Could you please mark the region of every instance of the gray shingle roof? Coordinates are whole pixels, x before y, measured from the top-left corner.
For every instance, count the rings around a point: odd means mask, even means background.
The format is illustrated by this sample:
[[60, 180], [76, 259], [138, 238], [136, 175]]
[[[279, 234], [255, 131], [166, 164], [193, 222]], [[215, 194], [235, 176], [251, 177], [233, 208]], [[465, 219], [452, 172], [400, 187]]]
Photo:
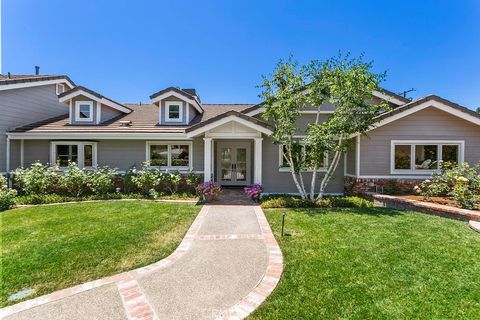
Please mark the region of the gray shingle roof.
[[51, 80], [64, 79], [68, 81], [74, 85], [74, 83], [68, 76], [64, 75], [13, 75], [13, 74], [9, 76], [4, 74], [0, 74], [0, 85], [4, 85], [20, 83], [24, 83], [40, 81], [46, 81]]

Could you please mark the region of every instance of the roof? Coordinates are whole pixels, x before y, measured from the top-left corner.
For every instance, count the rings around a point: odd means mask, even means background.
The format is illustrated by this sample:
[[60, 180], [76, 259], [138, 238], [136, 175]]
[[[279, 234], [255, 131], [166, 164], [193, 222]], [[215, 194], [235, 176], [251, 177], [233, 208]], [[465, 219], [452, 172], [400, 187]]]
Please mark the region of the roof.
[[229, 110], [231, 111], [224, 112], [208, 119], [200, 122], [196, 124], [190, 126], [184, 131], [187, 132], [191, 132], [207, 125], [211, 123], [213, 123], [222, 119], [231, 116], [235, 116], [248, 121], [265, 128], [271, 129], [272, 127], [271, 125], [266, 122], [253, 117], [248, 116], [238, 111], [234, 110]]
[[383, 88], [379, 88], [377, 91], [381, 92], [385, 94], [393, 97], [406, 103], [410, 102], [411, 100], [393, 92]]
[[[184, 133], [188, 128], [215, 118], [230, 111], [238, 112], [253, 105], [251, 104], [204, 104], [204, 113], [196, 116], [189, 125], [174, 124], [170, 125], [158, 125], [158, 107], [153, 104], [123, 104], [133, 112], [127, 114], [123, 114], [108, 121], [97, 125], [79, 124], [69, 124], [69, 119], [68, 114], [57, 117], [51, 118], [14, 129], [8, 132], [18, 133], [23, 132], [39, 133], [40, 132], [107, 132], [114, 133], [118, 132], [167, 133]], [[131, 121], [131, 125], [126, 127], [122, 126], [121, 121]], [[242, 115], [242, 116], [257, 120], [257, 119]]]
[[[71, 95], [76, 92], [79, 92], [79, 95], [83, 92], [90, 94], [99, 99], [104, 99], [108, 101], [113, 103], [115, 105], [110, 105], [111, 107], [118, 108], [119, 105], [120, 106], [129, 110], [131, 111], [133, 110], [129, 108], [123, 104], [122, 104], [104, 96], [92, 90], [82, 86], [77, 86], [73, 88], [62, 93], [58, 95], [59, 98], [62, 102], [62, 98], [64, 98]], [[122, 110], [120, 111], [124, 111], [126, 110]]]
[[4, 74], [0, 74], [0, 86], [15, 84], [26, 83], [30, 83], [42, 81], [60, 80], [63, 79], [70, 83], [73, 87], [75, 85], [73, 81], [66, 75], [15, 75], [11, 74], [10, 76]]
[[155, 93], [150, 96], [150, 99], [153, 99], [161, 95], [170, 91], [174, 91], [191, 99], [195, 99], [195, 95], [190, 94], [192, 93], [191, 89], [182, 90], [182, 89], [175, 87], [169, 87], [164, 89], [163, 89]]

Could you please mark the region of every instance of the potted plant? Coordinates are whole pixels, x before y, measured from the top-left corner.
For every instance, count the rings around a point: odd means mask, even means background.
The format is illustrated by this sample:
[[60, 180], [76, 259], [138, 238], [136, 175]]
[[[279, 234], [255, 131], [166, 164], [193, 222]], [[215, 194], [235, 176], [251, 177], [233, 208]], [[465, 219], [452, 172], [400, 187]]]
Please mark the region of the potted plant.
[[205, 201], [209, 202], [216, 198], [216, 196], [220, 193], [221, 189], [221, 186], [217, 183], [212, 181], [208, 181], [198, 185], [196, 189], [198, 190], [198, 192], [202, 194]]
[[250, 186], [244, 188], [245, 193], [252, 199], [255, 201], [259, 201], [260, 197], [261, 194], [263, 190], [263, 186], [259, 184], [254, 184]]

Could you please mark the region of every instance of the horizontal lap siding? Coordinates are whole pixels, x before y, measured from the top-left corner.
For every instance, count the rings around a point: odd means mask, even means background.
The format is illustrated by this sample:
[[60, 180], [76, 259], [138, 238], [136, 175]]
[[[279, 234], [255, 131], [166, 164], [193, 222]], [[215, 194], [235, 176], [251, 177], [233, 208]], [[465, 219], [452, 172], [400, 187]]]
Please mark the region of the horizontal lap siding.
[[476, 125], [432, 107], [418, 112], [383, 126], [368, 133], [368, 137], [362, 137], [360, 150], [361, 160], [360, 175], [390, 175], [391, 140], [465, 140], [465, 161], [473, 164], [480, 161], [480, 127]]
[[[294, 183], [290, 172], [279, 172], [279, 146], [273, 144], [271, 138], [263, 138], [263, 151], [262, 174], [262, 181], [264, 188], [264, 192], [269, 193], [299, 193]], [[328, 193], [343, 193], [344, 182], [343, 167], [343, 156], [334, 175], [334, 179], [329, 184], [326, 191]], [[308, 191], [310, 187], [311, 177], [312, 173], [304, 173], [304, 181]], [[316, 184], [316, 190], [318, 190], [320, 183], [320, 179]], [[318, 176], [323, 177], [324, 173], [319, 173]]]

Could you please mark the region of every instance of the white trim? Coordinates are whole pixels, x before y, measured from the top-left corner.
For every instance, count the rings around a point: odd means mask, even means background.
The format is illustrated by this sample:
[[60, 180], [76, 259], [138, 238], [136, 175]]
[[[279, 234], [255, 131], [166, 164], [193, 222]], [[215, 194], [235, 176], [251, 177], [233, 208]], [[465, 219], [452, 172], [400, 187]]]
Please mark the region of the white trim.
[[241, 133], [237, 134], [238, 133], [233, 133], [221, 132], [223, 133], [217, 132], [219, 133], [207, 131], [204, 136], [207, 137], [218, 139], [252, 139], [259, 138], [262, 136], [260, 132], [245, 133]]
[[7, 135], [6, 144], [6, 172], [10, 172], [10, 139]]
[[419, 105], [401, 112], [385, 119], [379, 121], [373, 125], [369, 130], [370, 131], [385, 125], [402, 118], [422, 110], [429, 107], [433, 107], [448, 113], [475, 124], [480, 125], [480, 118], [471, 115], [467, 113], [451, 107], [443, 103], [433, 100], [429, 100]]
[[20, 140], [20, 164], [21, 168], [24, 168], [24, 140], [22, 140], [24, 139]]
[[[75, 101], [75, 106], [74, 121], [77, 122], [92, 122], [93, 120], [93, 101]], [[89, 107], [89, 117], [87, 118], [80, 118], [80, 106], [83, 105], [88, 105]]]
[[[146, 161], [150, 161], [151, 154], [150, 147], [157, 145], [162, 145], [167, 146], [167, 166], [149, 166], [152, 168], [157, 168], [161, 170], [172, 171], [193, 171], [193, 141], [178, 140], [180, 141], [167, 141], [159, 140], [157, 141], [146, 141]], [[171, 145], [188, 145], [189, 155], [189, 162], [188, 166], [171, 166]]]
[[193, 105], [196, 110], [203, 114], [203, 110], [200, 105], [195, 99], [191, 99], [176, 92], [172, 90], [171, 90], [167, 92], [159, 96], [158, 96], [151, 100], [152, 105], [153, 104], [162, 100], [168, 97], [173, 96], [181, 100], [191, 104]]
[[361, 137], [359, 134], [356, 138], [356, 153], [355, 170], [355, 175], [358, 176], [360, 175], [360, 168], [361, 170], [360, 163], [360, 158], [361, 158], [360, 154], [360, 150], [361, 140], [360, 142]]
[[51, 139], [103, 139], [108, 140], [112, 139], [119, 140], [117, 139], [132, 140], [144, 140], [149, 139], [153, 140], [158, 139], [184, 140], [191, 141], [184, 133], [152, 133], [130, 132], [104, 132], [100, 131], [96, 132], [87, 132], [83, 133], [71, 132], [58, 132], [58, 130], [52, 130], [49, 132], [46, 131], [42, 132], [31, 132], [19, 133], [11, 132], [13, 133], [6, 132], [7, 136], [13, 140], [26, 139], [34, 140]]
[[132, 110], [122, 106], [108, 99], [104, 98], [103, 98], [98, 102], [104, 105], [108, 106], [112, 108], [128, 114], [132, 112]]
[[[77, 150], [78, 161], [77, 166], [80, 168], [93, 168], [97, 167], [97, 142], [85, 141], [50, 141], [50, 163], [52, 166], [56, 164], [56, 145], [76, 145], [78, 149]], [[92, 166], [84, 167], [84, 145], [92, 145]], [[60, 169], [64, 169], [67, 167], [60, 167]]]
[[358, 179], [411, 179], [424, 180], [431, 177], [433, 175], [429, 174], [424, 174], [426, 175], [378, 175], [380, 176], [372, 175], [357, 176], [359, 177], [352, 176]]
[[[291, 172], [291, 171], [290, 167], [284, 167], [282, 166], [283, 158], [283, 148], [282, 148], [284, 144], [279, 144], [278, 147], [279, 152], [278, 153], [278, 171], [281, 172]], [[328, 166], [329, 160], [328, 152], [325, 152], [324, 159], [324, 167], [320, 168], [319, 168], [315, 171], [319, 172], [325, 172], [328, 170]], [[302, 170], [302, 172], [312, 172], [315, 170], [309, 169], [304, 169], [306, 170]], [[302, 144], [304, 149], [305, 143], [299, 143]]]
[[221, 119], [192, 131], [187, 133], [187, 137], [193, 137], [197, 135], [201, 134], [214, 128], [222, 125], [231, 121], [234, 121], [252, 129], [256, 130], [267, 135], [271, 135], [272, 131], [266, 128], [239, 117], [235, 115], [231, 115]]
[[[459, 164], [464, 163], [465, 141], [463, 140], [391, 140], [390, 153], [390, 174], [408, 174], [427, 175], [431, 176], [433, 172], [438, 169], [427, 170], [415, 169], [415, 145], [437, 145], [437, 163], [440, 163], [442, 160], [442, 146], [447, 145], [454, 145], [459, 146], [458, 154], [458, 158], [457, 160]], [[395, 145], [410, 145], [410, 169], [395, 169]]]
[[100, 124], [101, 122], [101, 112], [102, 108], [101, 103], [97, 102], [96, 105], [96, 124]]
[[191, 123], [190, 122], [189, 117], [190, 119], [190, 114], [189, 109], [190, 109], [188, 104], [187, 103], [185, 107], [186, 113], [186, 117], [184, 122], [187, 124]]
[[262, 182], [262, 142], [263, 138], [254, 138], [254, 183], [261, 184]]
[[[165, 117], [164, 121], [170, 123], [179, 123], [184, 122], [183, 115], [183, 110], [184, 102], [182, 101], [165, 101]], [[179, 108], [179, 118], [170, 118], [170, 107], [172, 106], [178, 106]]]
[[79, 96], [81, 95], [99, 103], [103, 104], [107, 106], [125, 113], [129, 113], [132, 111], [131, 110], [123, 106], [108, 99], [104, 98], [99, 98], [96, 96], [85, 91], [80, 89], [67, 95], [63, 97], [59, 98], [59, 102], [65, 102], [69, 101], [75, 97]]
[[[58, 95], [66, 91], [65, 86], [65, 84], [63, 83], [57, 83], [56, 86], [56, 94]], [[60, 88], [61, 87], [64, 89], [60, 90]]]
[[69, 103], [69, 119], [68, 123], [71, 124], [72, 124], [73, 114], [73, 107], [72, 100], [70, 100]]
[[408, 103], [401, 100], [385, 93], [379, 91], [375, 91], [371, 94], [376, 97], [387, 101], [395, 104], [399, 106]]
[[344, 176], [349, 177], [357, 178], [357, 176], [353, 174], [345, 173], [344, 172]]
[[250, 116], [254, 116], [258, 114], [263, 113], [265, 110], [265, 108], [263, 107], [259, 108], [258, 108], [249, 112], [245, 113], [245, 115]]
[[12, 84], [0, 85], [0, 91], [15, 89], [40, 86], [55, 84], [59, 83], [63, 83], [67, 84], [70, 88], [73, 88], [74, 86], [71, 82], [65, 79], [56, 79], [54, 80], [41, 80], [29, 82], [14, 83]]
[[212, 166], [213, 162], [212, 160], [213, 156], [212, 155], [213, 151], [212, 142], [212, 138], [204, 138], [204, 182], [207, 182], [212, 180], [212, 171], [213, 173]]

